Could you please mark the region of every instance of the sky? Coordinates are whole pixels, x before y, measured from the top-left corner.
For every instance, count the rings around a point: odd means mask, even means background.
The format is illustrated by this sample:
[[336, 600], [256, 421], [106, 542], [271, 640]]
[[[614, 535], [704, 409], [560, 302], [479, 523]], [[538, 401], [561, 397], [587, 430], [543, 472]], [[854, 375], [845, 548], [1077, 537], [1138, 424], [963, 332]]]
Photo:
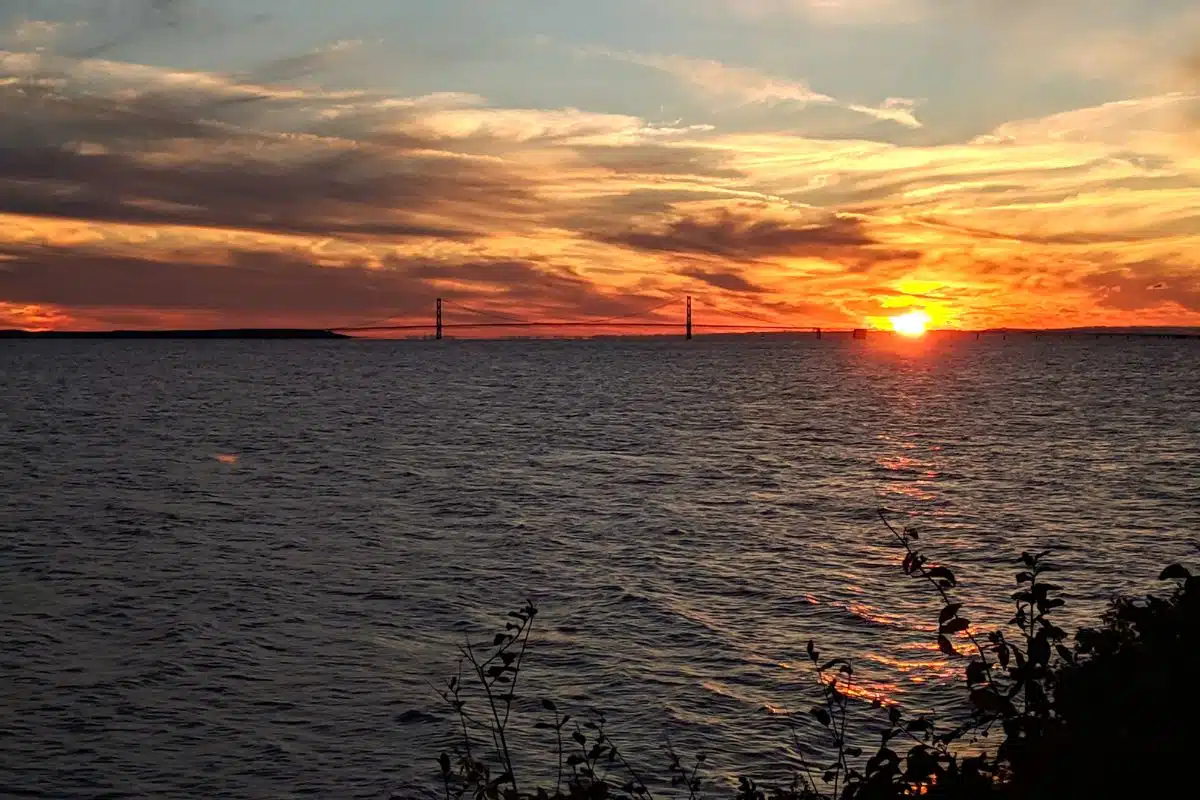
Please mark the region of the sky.
[[334, 327], [430, 319], [435, 297], [509, 317], [584, 320], [622, 316], [675, 320], [683, 295], [695, 296], [698, 319], [831, 327], [886, 327], [890, 316], [918, 308], [947, 328], [1200, 325], [1200, 7], [1190, 0], [313, 0], [4, 0], [0, 5], [0, 328], [61, 329], [269, 326]]

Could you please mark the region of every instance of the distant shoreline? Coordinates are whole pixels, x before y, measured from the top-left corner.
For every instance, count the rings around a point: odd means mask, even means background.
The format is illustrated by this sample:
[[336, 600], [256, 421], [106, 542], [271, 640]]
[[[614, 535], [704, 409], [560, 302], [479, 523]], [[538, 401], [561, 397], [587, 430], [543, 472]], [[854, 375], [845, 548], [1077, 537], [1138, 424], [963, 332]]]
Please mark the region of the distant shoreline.
[[102, 331], [44, 331], [0, 330], [0, 339], [256, 339], [349, 339], [354, 338], [328, 330], [312, 329], [283, 329], [266, 328], [262, 329], [211, 329], [189, 330], [124, 330]]

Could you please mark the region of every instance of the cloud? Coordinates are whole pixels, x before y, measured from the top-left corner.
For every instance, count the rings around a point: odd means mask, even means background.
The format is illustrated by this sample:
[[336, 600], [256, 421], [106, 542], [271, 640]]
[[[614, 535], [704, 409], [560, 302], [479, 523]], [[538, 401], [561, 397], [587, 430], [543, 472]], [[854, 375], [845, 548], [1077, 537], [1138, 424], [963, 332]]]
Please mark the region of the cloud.
[[[471, 238], [469, 228], [419, 223], [410, 213], [470, 200], [471, 195], [487, 194], [493, 203], [514, 200], [517, 192], [502, 180], [471, 173], [458, 166], [412, 158], [386, 163], [354, 151], [321, 155], [282, 165], [262, 161], [239, 164], [148, 164], [124, 155], [80, 152], [57, 148], [9, 147], [0, 152], [3, 192], [0, 213], [136, 224], [230, 228], [275, 233], [353, 236]], [[403, 174], [406, 165], [417, 174]]]
[[784, 105], [803, 107], [811, 105], [835, 106], [882, 121], [889, 121], [911, 128], [922, 127], [912, 111], [916, 101], [903, 98], [890, 98], [878, 107], [840, 101], [831, 96], [815, 91], [804, 82], [771, 75], [756, 69], [730, 65], [714, 60], [672, 55], [646, 54], [592, 47], [576, 49], [580, 55], [601, 57], [654, 69], [666, 73], [708, 95], [729, 100], [739, 105], [763, 105], [769, 107]]
[[1143, 139], [1171, 132], [1178, 114], [1195, 111], [1200, 105], [1200, 93], [1171, 92], [1163, 94], [1108, 102], [1089, 107], [1065, 111], [1032, 119], [1011, 121], [1001, 125], [988, 134], [976, 138], [975, 142], [983, 144], [1031, 144], [1051, 142], [1102, 143], [1129, 146], [1134, 137]]
[[583, 309], [596, 316], [627, 313], [662, 298], [610, 293], [561, 265], [509, 259], [448, 260], [397, 256], [386, 257], [375, 265], [353, 261], [335, 266], [317, 266], [312, 253], [302, 251], [234, 250], [211, 254], [204, 261], [186, 257], [150, 258], [66, 248], [0, 245], [0, 293], [12, 318], [22, 308], [27, 316], [54, 314], [54, 309], [75, 309], [88, 318], [120, 320], [129, 309], [167, 317], [185, 312], [227, 325], [290, 324], [329, 327], [362, 325], [393, 318], [425, 320], [431, 313], [435, 297], [467, 297], [483, 305], [520, 302], [525, 309]]
[[636, 116], [587, 112], [572, 108], [543, 110], [536, 109], [447, 108], [432, 111], [396, 129], [405, 133], [432, 141], [482, 142], [512, 144], [547, 143], [570, 145], [603, 144], [631, 144], [710, 130], [708, 126], [675, 127], [650, 125]]
[[639, 250], [682, 255], [700, 255], [728, 261], [751, 262], [766, 258], [814, 258], [859, 264], [865, 261], [915, 257], [915, 253], [876, 248], [881, 243], [868, 234], [860, 219], [844, 216], [833, 216], [817, 221], [772, 218], [743, 207], [737, 211], [726, 209], [700, 215], [678, 215], [660, 224], [600, 235], [605, 242]]
[[1087, 274], [1080, 278], [1081, 285], [1094, 290], [1101, 305], [1124, 311], [1140, 311], [1159, 308], [1166, 303], [1174, 304], [1188, 311], [1200, 313], [1200, 276], [1194, 268], [1152, 260], [1125, 265], [1116, 269], [1109, 269]]
[[0, 31], [0, 40], [9, 39], [21, 44], [37, 46], [54, 40], [68, 30], [82, 28], [82, 24], [69, 25], [61, 21], [54, 21], [34, 19], [20, 19], [6, 31]]
[[[358, 94], [329, 94], [247, 84], [209, 73], [178, 73], [111, 62], [60, 60], [0, 53], [0, 103], [6, 108], [0, 131], [0, 212], [103, 222], [233, 228], [278, 233], [390, 237], [470, 238], [471, 207], [486, 217], [520, 207], [530, 199], [528, 191], [499, 163], [466, 163], [417, 143], [407, 148], [371, 140], [310, 135], [301, 130], [270, 130], [280, 115], [308, 120], [308, 127], [331, 124], [317, 113], [326, 102], [351, 103]], [[416, 98], [392, 108], [393, 117], [441, 107], [432, 99]], [[457, 210], [456, 223], [423, 219], [436, 211], [448, 217]], [[378, 104], [366, 97], [368, 111]]]
[[77, 3], [77, 10], [87, 23], [72, 25], [75, 33], [84, 35], [82, 40], [69, 42], [72, 55], [82, 58], [96, 57], [135, 43], [149, 36], [161, 36], [166, 33], [177, 32], [196, 19], [192, 0], [127, 0], [121, 3]]
[[738, 273], [729, 271], [706, 270], [698, 268], [690, 268], [682, 271], [683, 275], [699, 280], [714, 287], [737, 293], [761, 293], [767, 291], [763, 287], [756, 285]]
[[81, 308], [140, 308], [180, 311], [220, 312], [232, 318], [299, 316], [334, 325], [359, 315], [415, 312], [432, 300], [432, 289], [409, 280], [403, 273], [353, 264], [334, 268], [317, 266], [299, 253], [267, 252], [231, 252], [223, 262], [209, 263], [180, 259], [162, 260], [57, 248], [9, 248], [0, 277], [0, 294], [11, 302]]
[[853, 25], [870, 26], [908, 24], [927, 18], [936, 8], [936, 3], [929, 0], [687, 0], [687, 5], [712, 13], [719, 12], [755, 22], [766, 22], [778, 18], [799, 18], [818, 25]]
[[590, 49], [583, 52], [663, 71], [708, 93], [731, 98], [737, 103], [775, 105], [781, 103], [832, 103], [834, 98], [814, 91], [802, 82], [774, 77], [750, 68], [728, 66], [717, 61], [674, 56], [652, 55], [597, 49]]
[[873, 107], [854, 104], [847, 106], [850, 110], [873, 117], [882, 121], [890, 121], [912, 129], [917, 129], [923, 127], [922, 123], [916, 118], [914, 111], [917, 101], [909, 98], [888, 98], [884, 103], [877, 107]]

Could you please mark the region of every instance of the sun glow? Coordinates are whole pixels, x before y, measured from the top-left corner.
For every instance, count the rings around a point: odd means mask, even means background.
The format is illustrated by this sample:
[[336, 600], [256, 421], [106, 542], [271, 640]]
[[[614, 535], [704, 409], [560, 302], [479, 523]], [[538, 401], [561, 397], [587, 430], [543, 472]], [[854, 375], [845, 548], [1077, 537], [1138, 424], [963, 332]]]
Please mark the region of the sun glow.
[[918, 337], [924, 334], [931, 319], [928, 313], [922, 310], [914, 310], [889, 318], [895, 332], [905, 336]]

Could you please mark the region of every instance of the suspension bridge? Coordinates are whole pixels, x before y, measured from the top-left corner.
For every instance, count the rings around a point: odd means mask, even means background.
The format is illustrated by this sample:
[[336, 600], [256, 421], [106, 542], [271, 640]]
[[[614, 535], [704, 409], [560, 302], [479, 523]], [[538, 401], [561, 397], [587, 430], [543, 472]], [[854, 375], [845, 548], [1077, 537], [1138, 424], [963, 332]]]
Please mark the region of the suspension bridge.
[[[822, 328], [815, 326], [782, 325], [750, 314], [713, 308], [724, 319], [745, 319], [744, 324], [726, 322], [714, 323], [697, 322], [693, 313], [693, 297], [689, 295], [683, 297], [673, 297], [657, 305], [617, 316], [565, 320], [527, 319], [500, 312], [483, 310], [437, 297], [432, 318], [429, 322], [394, 324], [390, 319], [357, 326], [331, 328], [333, 332], [344, 334], [359, 334], [432, 331], [435, 339], [441, 340], [447, 330], [523, 329], [529, 328], [645, 330], [674, 329], [681, 331], [686, 339], [692, 339], [695, 331], [734, 331], [746, 333], [769, 332], [810, 332], [821, 338]], [[682, 305], [682, 319], [673, 322], [664, 319], [658, 314], [672, 305]]]

